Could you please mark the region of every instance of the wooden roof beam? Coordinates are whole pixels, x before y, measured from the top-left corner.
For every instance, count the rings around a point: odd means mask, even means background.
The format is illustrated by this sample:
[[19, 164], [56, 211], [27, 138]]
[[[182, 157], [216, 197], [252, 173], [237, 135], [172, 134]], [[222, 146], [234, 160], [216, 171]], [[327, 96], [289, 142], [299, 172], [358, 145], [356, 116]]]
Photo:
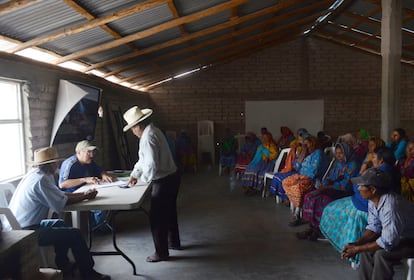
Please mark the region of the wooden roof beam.
[[[308, 14], [314, 10], [319, 8], [323, 4], [322, 0], [321, 2], [315, 3], [309, 6], [288, 12], [277, 17], [270, 18], [270, 19], [264, 22], [260, 22], [231, 33], [225, 34], [213, 39], [207, 41], [201, 44], [195, 45], [187, 48], [183, 48], [179, 50], [160, 56], [153, 60], [155, 62], [171, 57], [173, 57], [185, 53], [189, 52], [223, 41], [245, 34], [257, 29], [260, 29], [275, 23], [284, 21], [284, 20], [303, 14]], [[136, 65], [129, 65], [113, 71], [105, 75], [110, 75], [117, 74], [123, 71], [136, 67]], [[133, 75], [132, 78], [136, 78]], [[324, 2], [327, 3], [328, 1]]]
[[13, 1], [9, 1], [5, 3], [0, 5], [0, 16], [7, 13], [11, 12], [15, 10], [23, 8], [35, 3], [38, 2], [43, 1], [41, 0], [15, 0]]
[[[235, 49], [239, 46], [243, 46], [250, 42], [260, 42], [263, 38], [268, 39], [272, 39], [275, 33], [279, 38], [282, 35], [287, 35], [283, 32], [288, 32], [293, 34], [292, 30], [296, 30], [302, 27], [307, 24], [312, 23], [316, 19], [323, 14], [323, 12], [319, 12], [302, 19], [292, 23], [258, 34], [231, 44], [214, 49], [204, 53], [197, 56], [198, 58], [205, 57], [216, 56], [216, 54], [221, 54], [229, 50]], [[187, 60], [192, 60], [195, 58], [189, 58]], [[167, 67], [171, 70], [171, 65]], [[294, 34], [296, 36], [300, 34]]]
[[144, 10], [164, 4], [167, 0], [150, 0], [140, 3], [126, 9], [109, 14], [100, 18], [97, 18], [86, 23], [71, 27], [51, 34], [47, 34], [43, 36], [40, 36], [28, 41], [8, 50], [8, 52], [14, 53], [21, 50], [34, 46], [42, 44], [62, 38], [71, 35], [79, 33], [98, 26], [103, 25], [122, 18]]
[[82, 50], [63, 57], [59, 59], [55, 62], [57, 64], [76, 59], [100, 52], [140, 39], [144, 38], [180, 25], [201, 19], [234, 7], [243, 4], [249, 0], [230, 0], [230, 1], [220, 4], [208, 9], [198, 12], [194, 13], [190, 15], [178, 18], [139, 32], [124, 37], [107, 43], [102, 44], [98, 46], [87, 49]]
[[[226, 29], [238, 24], [264, 16], [271, 13], [285, 9], [302, 2], [302, 0], [289, 0], [287, 1], [279, 2], [279, 3], [271, 7], [257, 11], [257, 12], [240, 17], [228, 22], [211, 27], [198, 32], [193, 33], [185, 37], [171, 40], [146, 49], [119, 57], [117, 59], [113, 59], [92, 65], [84, 70], [84, 72], [87, 72], [97, 68], [103, 67], [112, 64], [127, 60], [141, 55], [159, 50], [186, 42], [186, 41], [201, 37]], [[325, 5], [331, 2], [331, 0], [324, 0], [312, 5], [313, 8]]]

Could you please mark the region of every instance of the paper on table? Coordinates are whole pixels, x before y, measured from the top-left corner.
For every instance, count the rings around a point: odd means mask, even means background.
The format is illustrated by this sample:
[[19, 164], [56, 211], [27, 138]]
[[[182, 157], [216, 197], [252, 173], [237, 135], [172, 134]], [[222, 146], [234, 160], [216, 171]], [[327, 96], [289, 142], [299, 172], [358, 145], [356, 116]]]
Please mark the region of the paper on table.
[[127, 184], [127, 182], [119, 180], [118, 181], [112, 182], [104, 182], [94, 185], [94, 186], [96, 189], [108, 187], [119, 186], [126, 186]]

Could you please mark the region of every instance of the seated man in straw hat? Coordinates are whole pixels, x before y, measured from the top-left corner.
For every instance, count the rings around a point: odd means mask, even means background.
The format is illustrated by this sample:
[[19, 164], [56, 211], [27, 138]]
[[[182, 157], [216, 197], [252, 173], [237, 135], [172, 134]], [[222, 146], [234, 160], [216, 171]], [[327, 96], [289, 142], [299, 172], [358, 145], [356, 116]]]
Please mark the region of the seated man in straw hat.
[[[112, 182], [114, 179], [103, 170], [94, 160], [94, 154], [97, 148], [90, 141], [84, 140], [77, 143], [75, 150], [76, 153], [64, 160], [61, 166], [59, 174], [59, 187], [66, 192], [73, 192], [77, 189], [85, 184], [97, 184], [101, 181], [106, 182]], [[96, 227], [104, 232], [108, 228], [101, 227], [108, 215], [108, 211], [93, 210], [94, 222], [93, 227]]]
[[108, 280], [111, 276], [100, 274], [93, 269], [94, 262], [80, 230], [76, 228], [65, 227], [63, 220], [46, 220], [49, 210], [52, 209], [56, 212], [61, 212], [66, 204], [72, 204], [87, 199], [94, 199], [98, 193], [94, 188], [83, 193], [66, 193], [60, 190], [56, 185], [53, 176], [58, 166], [57, 162], [61, 160], [58, 156], [57, 150], [53, 147], [49, 147], [39, 149], [34, 152], [34, 160], [33, 164], [34, 168], [28, 172], [20, 182], [10, 202], [9, 208], [13, 213], [22, 228], [37, 230], [39, 246], [54, 246], [56, 255], [55, 260], [57, 267], [65, 273], [72, 272], [73, 268], [69, 261], [67, 254], [70, 248], [80, 272], [82, 279], [88, 280], [95, 279]]
[[146, 109], [140, 110], [136, 105], [127, 111], [123, 116], [127, 124], [124, 128], [124, 132], [131, 129], [134, 135], [140, 138], [139, 145], [139, 160], [135, 165], [130, 177], [128, 184], [132, 185], [136, 184], [138, 180], [143, 182], [152, 183], [150, 218], [151, 229], [156, 253], [146, 258], [146, 262], [156, 262], [168, 260], [169, 254], [168, 249], [181, 249], [177, 218], [176, 202], [180, 181], [180, 177], [166, 139], [163, 133], [151, 123], [152, 109]]

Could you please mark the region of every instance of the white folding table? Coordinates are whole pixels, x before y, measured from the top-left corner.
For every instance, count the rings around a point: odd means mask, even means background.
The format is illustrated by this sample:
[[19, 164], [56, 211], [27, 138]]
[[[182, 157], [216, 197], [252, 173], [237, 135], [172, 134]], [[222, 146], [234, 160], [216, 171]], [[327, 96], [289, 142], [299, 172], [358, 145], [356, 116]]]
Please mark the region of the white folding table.
[[[111, 210], [113, 214], [108, 224], [112, 232], [113, 244], [115, 251], [97, 252], [90, 252], [94, 255], [120, 255], [128, 261], [133, 266], [133, 274], [136, 275], [136, 267], [133, 261], [123, 252], [118, 247], [116, 241], [115, 216], [119, 211], [134, 210], [142, 210], [148, 215], [147, 211], [141, 207], [142, 204], [147, 194], [151, 188], [151, 184], [140, 184], [127, 188], [122, 188], [119, 186], [113, 186], [99, 185], [95, 186], [91, 185], [87, 185], [80, 188], [75, 192], [83, 192], [95, 187], [98, 191], [96, 198], [91, 200], [86, 200], [81, 202], [68, 205], [65, 207], [65, 211], [70, 211], [72, 214], [72, 226], [80, 228], [80, 212], [84, 211], [99, 210]], [[91, 240], [92, 236], [90, 230], [88, 230], [89, 244], [91, 247]]]

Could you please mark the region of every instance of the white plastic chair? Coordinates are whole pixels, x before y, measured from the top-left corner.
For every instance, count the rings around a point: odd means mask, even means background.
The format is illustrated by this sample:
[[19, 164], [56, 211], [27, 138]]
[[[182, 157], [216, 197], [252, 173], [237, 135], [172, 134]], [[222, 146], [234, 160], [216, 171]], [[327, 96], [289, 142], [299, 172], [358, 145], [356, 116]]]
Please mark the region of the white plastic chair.
[[[0, 186], [0, 222], [5, 223], [4, 216], [7, 220], [12, 230], [21, 230], [21, 227], [14, 215], [8, 207], [10, 201], [15, 189], [14, 185], [10, 183], [2, 183]], [[39, 247], [40, 251], [41, 261], [42, 265], [46, 267], [48, 263], [47, 259], [48, 251], [49, 247]], [[51, 217], [50, 212], [48, 217]]]
[[267, 179], [272, 179], [275, 173], [279, 172], [279, 170], [282, 165], [286, 159], [290, 151], [290, 148], [286, 148], [281, 150], [276, 160], [273, 172], [266, 172], [264, 175], [264, 183], [263, 181], [264, 186], [262, 192], [262, 198], [264, 198], [266, 197], [268, 192], [267, 183]]
[[198, 145], [197, 149], [198, 153], [198, 160], [201, 161], [203, 153], [209, 153], [212, 163], [213, 167], [215, 164], [215, 153], [214, 132], [214, 125], [213, 121], [206, 120], [204, 121], [199, 121], [197, 124], [197, 128], [198, 134], [197, 132], [198, 140]]

